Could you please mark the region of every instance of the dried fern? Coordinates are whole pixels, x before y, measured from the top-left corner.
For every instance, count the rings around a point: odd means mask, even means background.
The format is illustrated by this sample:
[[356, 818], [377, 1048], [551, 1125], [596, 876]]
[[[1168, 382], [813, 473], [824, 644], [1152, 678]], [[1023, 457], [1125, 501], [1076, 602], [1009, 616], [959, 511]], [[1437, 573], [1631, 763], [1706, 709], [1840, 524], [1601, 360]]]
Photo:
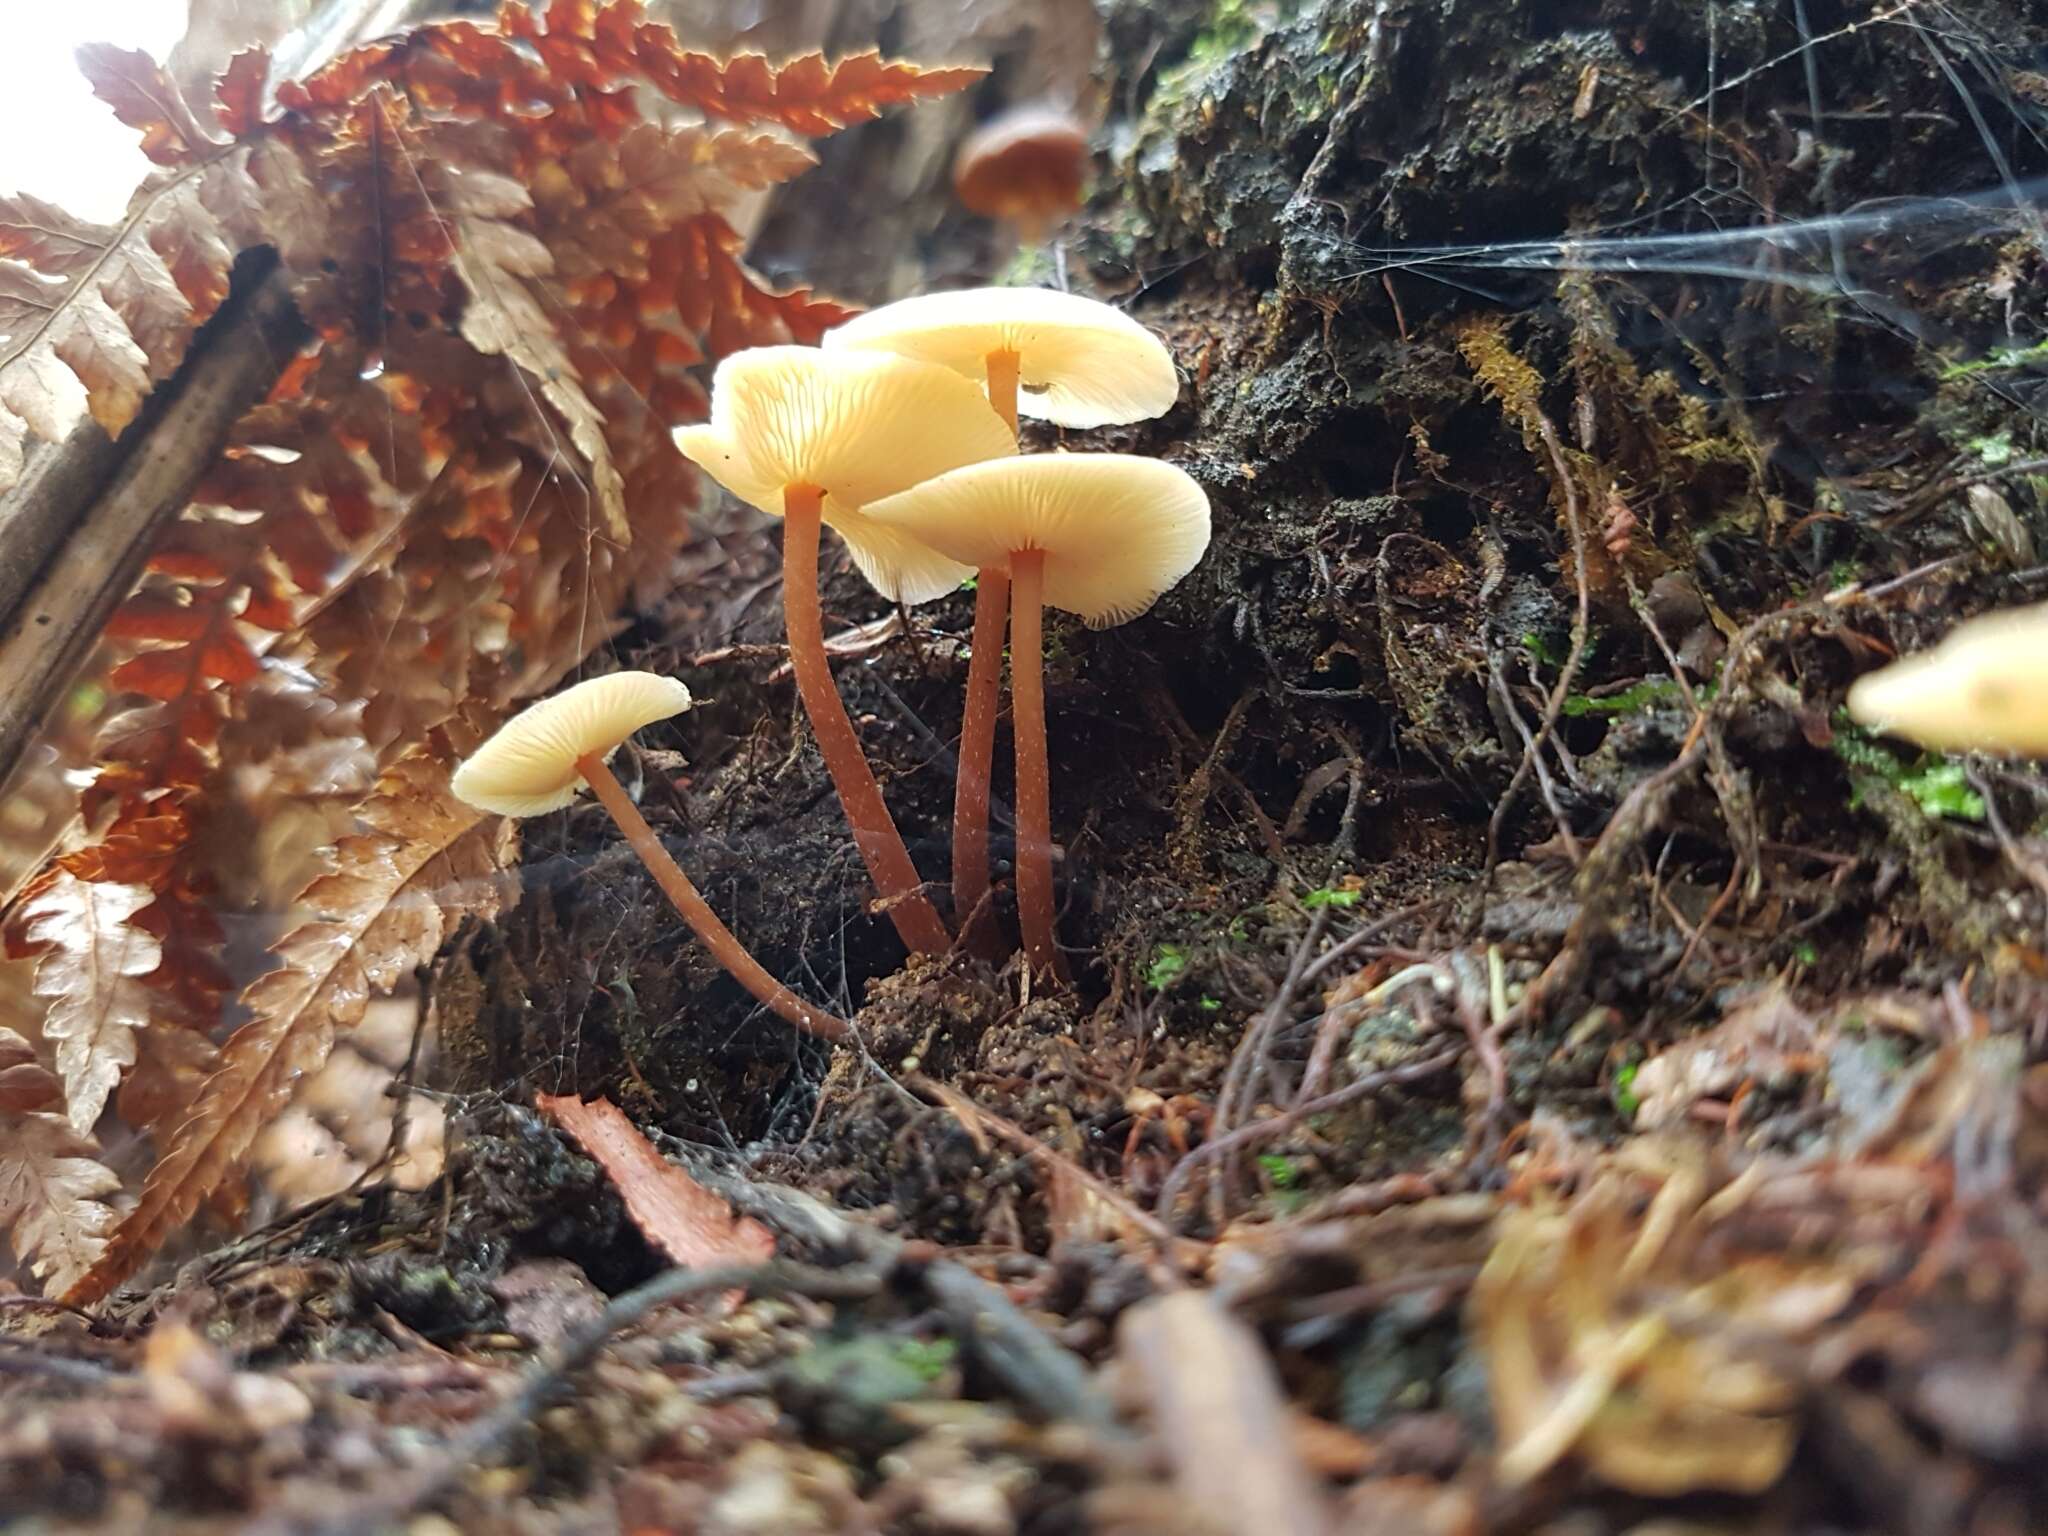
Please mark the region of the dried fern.
[[[0, 201], [0, 493], [17, 478], [29, 443], [66, 437], [87, 415], [118, 436], [225, 296], [239, 251], [273, 247], [314, 338], [243, 421], [111, 621], [79, 699], [104, 701], [51, 738], [83, 790], [70, 831], [0, 914], [0, 929], [37, 979], [0, 999], [26, 1057], [0, 1056], [0, 1108], [25, 1151], [0, 1164], [0, 1208], [14, 1211], [16, 1252], [76, 1299], [101, 1297], [233, 1181], [257, 1135], [377, 991], [432, 953], [453, 916], [498, 910], [506, 836], [448, 803], [439, 777], [453, 749], [577, 665], [670, 570], [699, 488], [667, 428], [702, 412], [701, 364], [749, 344], [812, 339], [849, 311], [805, 292], [777, 293], [748, 272], [725, 209], [813, 163], [789, 133], [818, 134], [963, 85], [978, 74], [880, 60], [720, 61], [686, 49], [635, 5], [556, 0], [541, 17], [508, 3], [495, 28], [452, 20], [353, 51], [305, 81], [272, 84], [261, 52], [239, 55], [200, 105], [141, 54], [91, 50], [92, 82], [160, 168], [116, 226], [88, 225], [26, 198]], [[215, 1043], [228, 995], [220, 916], [293, 906], [312, 917], [276, 944], [276, 968], [241, 990], [247, 1023]], [[161, 1157], [117, 1227], [112, 1182], [82, 1135], [110, 1113], [155, 1137]], [[704, 120], [648, 122], [640, 103], [656, 97]]]

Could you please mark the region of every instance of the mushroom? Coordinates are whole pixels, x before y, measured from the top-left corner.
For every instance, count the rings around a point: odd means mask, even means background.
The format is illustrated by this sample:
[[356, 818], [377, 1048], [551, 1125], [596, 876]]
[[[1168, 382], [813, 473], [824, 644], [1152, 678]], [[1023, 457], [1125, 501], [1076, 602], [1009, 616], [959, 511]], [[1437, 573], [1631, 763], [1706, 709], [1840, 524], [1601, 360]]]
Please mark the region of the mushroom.
[[1026, 105], [1007, 110], [973, 132], [959, 149], [953, 170], [955, 194], [971, 212], [1010, 223], [1025, 241], [1034, 242], [1081, 205], [1088, 151], [1087, 130], [1071, 114], [1043, 105]]
[[1861, 725], [1908, 738], [1928, 749], [1951, 751], [1981, 750], [2048, 757], [2048, 603], [1984, 615], [1961, 624], [1933, 648], [1901, 658], [1857, 680], [1848, 692], [1847, 711]]
[[1039, 972], [1056, 973], [1048, 760], [1043, 699], [1041, 610], [1044, 603], [1075, 613], [1094, 629], [1120, 624], [1143, 612], [1197, 565], [1210, 540], [1210, 510], [1205, 492], [1187, 473], [1157, 460], [1123, 455], [1058, 453], [998, 460], [957, 469], [868, 506], [867, 515], [965, 564], [1006, 573], [1011, 587], [1010, 660], [1017, 775], [1019, 915], [1029, 962]]
[[828, 351], [884, 352], [942, 365], [987, 385], [989, 400], [1014, 433], [1019, 414], [1075, 430], [1130, 423], [1165, 414], [1178, 398], [1179, 380], [1171, 354], [1153, 332], [1107, 303], [1050, 289], [992, 287], [915, 296], [871, 310], [826, 333], [821, 344]]
[[832, 524], [862, 572], [886, 596], [910, 604], [956, 589], [971, 572], [896, 529], [879, 526], [861, 512], [864, 504], [958, 466], [1015, 452], [1014, 440], [988, 412], [978, 389], [951, 370], [885, 353], [829, 353], [801, 346], [748, 349], [725, 358], [714, 372], [710, 423], [675, 429], [678, 449], [739, 498], [784, 521], [784, 604], [792, 670], [820, 749], [875, 887], [905, 944], [915, 952], [943, 953], [952, 938], [927, 896], [891, 817], [832, 678], [823, 636], [817, 567], [821, 523]]
[[513, 817], [531, 817], [569, 805], [586, 783], [677, 910], [718, 961], [757, 1000], [798, 1029], [828, 1041], [850, 1037], [851, 1027], [835, 1015], [807, 1004], [767, 973], [715, 914], [654, 833], [607, 764], [610, 757], [633, 731], [691, 708], [691, 693], [681, 681], [644, 671], [628, 671], [584, 681], [521, 712], [506, 723], [455, 770], [450, 787], [455, 796], [478, 810]]
[[[871, 311], [827, 333], [822, 344], [829, 350], [880, 350], [943, 365], [986, 385], [992, 406], [1014, 432], [1021, 413], [1074, 429], [1128, 423], [1162, 415], [1178, 396], [1178, 377], [1171, 355], [1154, 334], [1108, 304], [1050, 289], [985, 288], [913, 297]], [[956, 922], [979, 910], [988, 889], [988, 813], [998, 703], [1000, 646], [1010, 594], [1008, 572], [995, 564], [979, 570], [955, 797], [952, 885]]]

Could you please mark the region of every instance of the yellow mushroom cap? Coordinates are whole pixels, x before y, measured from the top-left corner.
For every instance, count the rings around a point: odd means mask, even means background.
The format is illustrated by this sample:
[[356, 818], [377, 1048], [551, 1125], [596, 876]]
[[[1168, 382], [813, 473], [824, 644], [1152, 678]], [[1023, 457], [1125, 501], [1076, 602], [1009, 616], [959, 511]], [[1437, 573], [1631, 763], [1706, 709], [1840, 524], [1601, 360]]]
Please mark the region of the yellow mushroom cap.
[[1033, 549], [1044, 551], [1044, 600], [1099, 628], [1121, 623], [1142, 613], [1198, 564], [1210, 539], [1210, 507], [1203, 489], [1182, 470], [1158, 460], [1127, 455], [1054, 453], [991, 461], [951, 471], [868, 507], [869, 518], [928, 543], [945, 555], [974, 567], [1007, 568], [1013, 551]]
[[957, 466], [1016, 453], [1014, 441], [979, 389], [956, 373], [932, 364], [881, 353], [828, 353], [808, 347], [778, 346], [744, 350], [723, 360], [714, 371], [710, 422], [673, 429], [677, 448], [739, 498], [772, 515], [782, 515], [784, 493], [790, 486], [812, 485], [825, 493], [823, 517], [842, 536], [862, 574], [890, 599], [914, 604], [950, 592], [972, 573], [903, 534], [872, 530], [860, 513], [861, 506]]
[[1857, 680], [1848, 694], [1848, 713], [1861, 725], [1906, 737], [1932, 750], [1982, 750], [2048, 756], [2048, 603], [1986, 615], [1959, 625], [1933, 649], [1904, 657]]
[[591, 752], [608, 759], [625, 739], [643, 726], [691, 708], [690, 689], [677, 679], [646, 671], [627, 671], [585, 681], [533, 705], [509, 720], [456, 769], [450, 784], [455, 797], [482, 811], [517, 817], [537, 815], [563, 807], [575, 799], [583, 784], [575, 762]]
[[1137, 422], [1165, 414], [1178, 397], [1179, 380], [1171, 354], [1155, 334], [1114, 307], [1082, 296], [1037, 288], [980, 288], [912, 297], [869, 311], [827, 333], [821, 343], [826, 350], [884, 351], [943, 365], [979, 382], [985, 379], [988, 354], [1008, 350], [1019, 355], [1019, 414], [1076, 429]]

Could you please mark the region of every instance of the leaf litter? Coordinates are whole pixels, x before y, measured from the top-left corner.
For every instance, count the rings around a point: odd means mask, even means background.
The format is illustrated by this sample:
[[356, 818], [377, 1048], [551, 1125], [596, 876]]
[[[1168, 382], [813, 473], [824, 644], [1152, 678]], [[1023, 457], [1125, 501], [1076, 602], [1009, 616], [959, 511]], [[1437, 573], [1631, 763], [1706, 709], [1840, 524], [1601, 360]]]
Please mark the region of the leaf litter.
[[[1841, 49], [1949, 90], [1921, 49], [1968, 48], [1987, 70], [2012, 61], [1959, 7], [1933, 31], [1910, 0], [1819, 40], [1720, 8], [1704, 99], [1661, 78], [1654, 28], [1530, 42], [1467, 26], [1528, 90], [1463, 113], [1480, 134], [1548, 133], [1611, 147], [1699, 126], [1808, 216], [1785, 236], [1612, 234], [1560, 250], [1341, 241], [1318, 273], [1315, 214], [1358, 190], [1289, 162], [1277, 298], [1251, 312], [1244, 226], [1212, 215], [1213, 152], [1258, 154], [1272, 125], [1330, 108], [1270, 86], [1323, 48], [1353, 49], [1367, 79], [1442, 79], [1441, 33], [1398, 4], [1351, 32], [1247, 18], [1192, 44], [1131, 186], [1152, 227], [1097, 207], [1090, 275], [1195, 234], [1212, 259], [1146, 302], [1206, 388], [1198, 419], [1164, 427], [1247, 488], [1235, 564], [1147, 633], [1162, 653], [1203, 659], [1223, 696], [1153, 678], [1148, 659], [1055, 634], [1062, 701], [1092, 731], [1139, 707], [1156, 730], [1082, 807], [1070, 920], [1103, 956], [1080, 999], [1033, 998], [968, 961], [901, 971], [833, 881], [773, 664], [730, 615], [756, 556], [742, 530], [626, 649], [653, 660], [733, 648], [720, 739], [644, 763], [649, 803], [790, 925], [744, 914], [793, 956], [835, 952], [868, 1049], [832, 1065], [781, 1053], [700, 977], [586, 825], [565, 817], [514, 912], [468, 877], [408, 914], [365, 976], [316, 994], [296, 1074], [365, 995], [424, 965], [456, 1087], [444, 1180], [423, 1193], [367, 1188], [295, 1213], [88, 1317], [25, 1294], [0, 1307], [0, 1497], [62, 1521], [340, 1528], [1019, 1531], [1204, 1529], [2022, 1532], [2039, 1523], [2043, 1178], [2039, 910], [2025, 878], [2041, 791], [2030, 770], [1870, 763], [1831, 747], [1827, 701], [1873, 650], [1902, 649], [2021, 578], [1937, 510], [1985, 484], [1934, 445], [2032, 429], [2023, 324], [1970, 373], [1937, 358], [1910, 473], [1889, 457], [1901, 424], [1827, 417], [1828, 451], [1864, 466], [1802, 483], [1787, 466], [1808, 427], [1734, 387], [1760, 346], [1736, 313], [1712, 346], [1684, 326], [1732, 271], [1775, 346], [1886, 369], [1901, 310], [1877, 294], [1849, 321], [1832, 274], [1913, 207], [1837, 216], [1830, 191], [1752, 153], [1726, 81], [1764, 92], [1857, 193], [1911, 189], [1970, 115], [1932, 106], [1909, 133], [1838, 149], [1875, 110]], [[118, 792], [121, 836], [30, 899], [127, 911], [17, 939], [23, 998], [48, 975], [193, 999], [224, 992], [196, 968], [187, 796]], [[71, 1286], [131, 1199], [72, 1115], [106, 1096], [34, 1004], [35, 1030], [0, 1035], [0, 1205], [30, 1276]], [[377, 659], [366, 732], [382, 799], [451, 710], [403, 660], [446, 653], [459, 616], [432, 611], [427, 547], [399, 584], [327, 608], [314, 654]], [[174, 762], [215, 750], [179, 678], [247, 687], [246, 636], [137, 603], [155, 717], [134, 724]], [[735, 120], [802, 126], [834, 74], [658, 55], [668, 97]], [[859, 686], [906, 800], [948, 719], [922, 672], [945, 656], [882, 646]], [[546, 400], [604, 502], [597, 438], [629, 487], [606, 371], [530, 312], [526, 375], [585, 392]], [[736, 312], [735, 234], [717, 218], [639, 245], [694, 332]], [[1613, 286], [1562, 281], [1509, 322], [1431, 335], [1413, 283], [1556, 272], [1567, 254]], [[126, 410], [135, 379], [106, 333], [30, 366], [45, 423]], [[558, 3], [528, 45], [568, 66], [652, 48], [618, 11]], [[368, 928], [409, 867], [376, 837], [441, 839], [432, 818], [342, 845], [367, 894], [314, 917]], [[472, 228], [501, 273], [611, 319], [643, 305]], [[172, 167], [215, 153], [195, 114], [155, 112], [131, 60], [115, 104]], [[578, 502], [524, 465], [476, 459], [443, 509]], [[466, 75], [383, 46], [351, 65], [467, 111]], [[374, 501], [357, 461], [299, 470], [323, 514]], [[1424, 231], [1444, 226], [1422, 148], [1386, 205]], [[1349, 446], [1384, 413], [1414, 450], [1421, 486]], [[1921, 213], [1962, 257], [1994, 227], [1976, 205]], [[2039, 272], [2022, 239], [1998, 254], [2019, 319]], [[1963, 328], [1984, 323], [1970, 289], [1910, 296]], [[191, 535], [164, 565], [200, 587], [225, 580]], [[1389, 709], [1390, 756], [1364, 734], [1333, 693]], [[121, 926], [161, 945], [95, 957], [90, 933]], [[848, 73], [847, 118], [891, 77], [873, 62]], [[611, 1150], [592, 1169], [529, 1103]], [[276, 187], [305, 167], [287, 147], [250, 175]], [[1401, 142], [1366, 94], [1350, 128]], [[349, 296], [307, 275], [307, 303], [344, 315]], [[458, 30], [437, 41], [445, 67], [486, 46]], [[2017, 475], [2008, 506], [2037, 524], [2039, 491]], [[349, 100], [344, 70], [293, 99]], [[782, 324], [820, 313], [798, 297], [765, 303]]]

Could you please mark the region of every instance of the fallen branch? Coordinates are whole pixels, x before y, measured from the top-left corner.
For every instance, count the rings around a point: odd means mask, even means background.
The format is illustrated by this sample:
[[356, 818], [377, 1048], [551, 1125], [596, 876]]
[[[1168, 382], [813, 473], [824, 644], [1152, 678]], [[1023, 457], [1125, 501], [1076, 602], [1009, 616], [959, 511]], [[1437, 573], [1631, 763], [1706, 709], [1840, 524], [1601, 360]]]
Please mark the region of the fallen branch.
[[6, 780], [99, 638], [109, 614], [136, 583], [157, 529], [186, 505], [202, 474], [217, 457], [235, 422], [264, 395], [308, 334], [272, 251], [246, 253], [237, 266], [231, 295], [195, 338], [180, 369], [153, 394], [141, 417], [113, 444], [90, 422], [36, 461], [35, 471], [0, 505], [0, 676], [0, 783]]

